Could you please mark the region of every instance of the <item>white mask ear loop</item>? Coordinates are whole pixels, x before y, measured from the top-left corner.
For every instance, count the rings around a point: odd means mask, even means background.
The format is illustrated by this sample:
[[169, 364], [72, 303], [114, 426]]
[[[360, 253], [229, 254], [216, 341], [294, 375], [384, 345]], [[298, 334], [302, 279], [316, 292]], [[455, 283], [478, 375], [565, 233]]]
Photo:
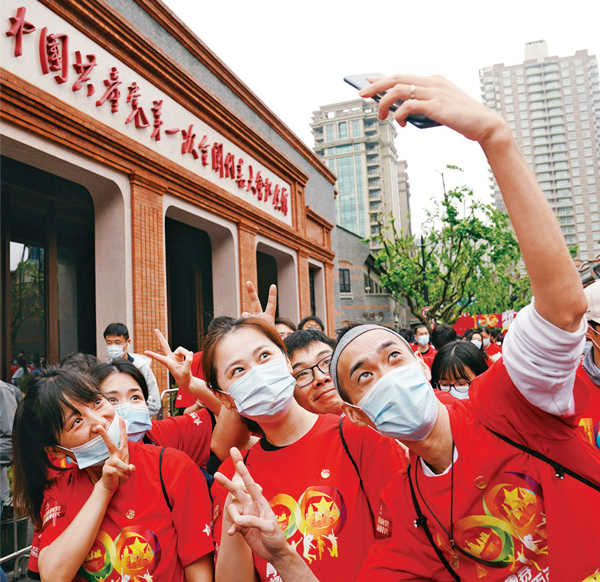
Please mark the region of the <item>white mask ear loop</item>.
[[[588, 324], [588, 328], [594, 332], [595, 333], [593, 334], [600, 335], [600, 332], [596, 331], [592, 326]], [[591, 338], [587, 338], [597, 347], [600, 351], [600, 345], [599, 345]]]

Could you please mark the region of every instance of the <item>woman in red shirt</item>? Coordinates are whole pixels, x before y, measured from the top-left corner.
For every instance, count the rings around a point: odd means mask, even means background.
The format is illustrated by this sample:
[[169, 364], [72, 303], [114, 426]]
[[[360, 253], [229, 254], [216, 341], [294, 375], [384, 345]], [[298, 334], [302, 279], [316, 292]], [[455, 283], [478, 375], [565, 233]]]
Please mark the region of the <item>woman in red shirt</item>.
[[[107, 582], [131, 579], [207, 582], [212, 580], [213, 570], [210, 533], [211, 510], [205, 481], [198, 467], [186, 456], [178, 451], [128, 441], [125, 423], [102, 395], [95, 380], [76, 370], [49, 368], [35, 377], [29, 387], [27, 395], [17, 410], [14, 427], [15, 506], [34, 523], [39, 542], [37, 565], [42, 579], [61, 581], [102, 579]], [[58, 477], [48, 478], [52, 469], [49, 453], [58, 458], [70, 457], [78, 464], [78, 470], [63, 471]]]

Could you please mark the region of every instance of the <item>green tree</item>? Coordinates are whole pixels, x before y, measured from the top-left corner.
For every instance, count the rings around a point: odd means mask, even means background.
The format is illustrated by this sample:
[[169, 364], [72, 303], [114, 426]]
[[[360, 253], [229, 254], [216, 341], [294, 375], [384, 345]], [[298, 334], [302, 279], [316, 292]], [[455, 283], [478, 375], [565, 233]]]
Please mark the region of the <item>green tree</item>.
[[[462, 312], [481, 313], [495, 313], [514, 308], [518, 309], [530, 301], [531, 293], [528, 277], [520, 274], [517, 268], [521, 257], [520, 249], [506, 213], [475, 200], [472, 190], [464, 186], [444, 191], [443, 199], [428, 210], [420, 239], [398, 230], [392, 216], [377, 215], [381, 231], [373, 239], [383, 246], [376, 257], [376, 266], [382, 270], [381, 283], [400, 301], [405, 300], [412, 314], [424, 324], [429, 325], [434, 322], [454, 323]], [[429, 308], [424, 317], [421, 310]], [[449, 165], [448, 169], [459, 169]]]

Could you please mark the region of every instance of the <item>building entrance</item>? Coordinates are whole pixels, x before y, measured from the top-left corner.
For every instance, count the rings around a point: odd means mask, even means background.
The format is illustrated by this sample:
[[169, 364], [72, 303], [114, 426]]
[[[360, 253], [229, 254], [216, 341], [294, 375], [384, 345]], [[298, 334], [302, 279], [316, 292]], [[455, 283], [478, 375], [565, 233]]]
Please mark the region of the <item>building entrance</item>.
[[202, 343], [208, 326], [214, 315], [212, 268], [212, 250], [210, 238], [207, 232], [168, 217], [165, 220], [167, 281], [167, 287], [169, 311], [169, 336], [171, 345], [184, 347], [195, 352], [202, 350]]
[[2, 222], [1, 257], [2, 303], [0, 307], [2, 334], [2, 379], [10, 381], [14, 358], [22, 352], [31, 369], [38, 367], [40, 357], [53, 365], [72, 352], [96, 353], [94, 222], [94, 204], [88, 191], [78, 184], [3, 156], [1, 160], [2, 186], [1, 210]]

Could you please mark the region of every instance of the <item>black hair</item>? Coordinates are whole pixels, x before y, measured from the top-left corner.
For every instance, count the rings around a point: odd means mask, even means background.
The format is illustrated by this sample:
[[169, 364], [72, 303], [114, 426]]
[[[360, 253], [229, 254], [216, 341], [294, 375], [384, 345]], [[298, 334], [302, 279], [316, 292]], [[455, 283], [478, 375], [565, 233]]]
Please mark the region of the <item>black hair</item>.
[[18, 356], [17, 359], [17, 365], [24, 370], [24, 375], [25, 375], [29, 374], [30, 370], [29, 370], [26, 358], [23, 356]]
[[413, 335], [411, 329], [409, 328], [402, 328], [398, 330], [398, 334], [410, 344], [412, 340]]
[[280, 324], [286, 325], [289, 328], [294, 332], [297, 331], [297, 330], [296, 326], [290, 319], [281, 317], [277, 317], [276, 319], [275, 317], [275, 325]]
[[502, 334], [502, 328], [498, 327], [494, 327], [496, 328], [488, 328], [492, 337], [497, 341], [501, 336]]
[[50, 484], [49, 471], [61, 471], [62, 469], [52, 464], [45, 447], [58, 445], [64, 425], [65, 414], [68, 410], [80, 415], [75, 403], [89, 403], [103, 397], [95, 379], [84, 373], [73, 368], [62, 368], [53, 366], [33, 375], [24, 398], [19, 404], [16, 411], [13, 430], [14, 472], [14, 503], [19, 513], [26, 515], [33, 523], [38, 531], [41, 526], [41, 511], [45, 488]]
[[141, 388], [145, 401], [148, 402], [148, 387], [145, 378], [139, 369], [132, 363], [121, 358], [110, 363], [100, 363], [90, 368], [89, 373], [98, 383], [100, 387], [108, 377], [118, 373], [126, 374], [133, 378]]
[[481, 345], [478, 349], [485, 356], [483, 357], [487, 359], [487, 355], [483, 346], [483, 338], [481, 334], [480, 328], [473, 328], [475, 329], [470, 329], [466, 331], [463, 337], [463, 340], [467, 340], [470, 343], [472, 343], [472, 339], [475, 334], [479, 334], [480, 335], [482, 340]]
[[104, 331], [104, 338], [106, 339], [107, 336], [123, 336], [127, 342], [129, 339], [129, 334], [128, 329], [126, 325], [122, 323], [110, 323]]
[[462, 379], [467, 380], [469, 371], [473, 372], [477, 377], [488, 369], [485, 357], [481, 351], [469, 341], [454, 341], [444, 345], [437, 353], [433, 361], [431, 370], [432, 374], [432, 386], [437, 388], [441, 379], [451, 376], [457, 379]]
[[307, 349], [311, 345], [318, 342], [326, 344], [333, 349], [336, 342], [327, 336], [321, 331], [314, 329], [309, 329], [305, 330], [298, 330], [289, 335], [284, 341], [289, 359], [291, 359], [297, 350]]
[[320, 326], [322, 331], [324, 331], [325, 327], [321, 319], [315, 315], [310, 315], [301, 320], [299, 324], [298, 325], [298, 329], [302, 329], [305, 324], [310, 321], [314, 321], [315, 322]]
[[430, 338], [430, 342], [437, 351], [446, 344], [453, 341], [457, 341], [457, 333], [451, 325], [443, 324], [438, 325], [432, 330]]
[[209, 324], [207, 330], [207, 334], [209, 334], [215, 329], [223, 325], [227, 325], [234, 321], [234, 318], [229, 316], [218, 316], [213, 318]]
[[82, 353], [73, 353], [66, 356], [60, 363], [60, 367], [70, 367], [86, 372], [93, 366], [102, 362], [94, 355]]
[[429, 334], [429, 328], [424, 324], [417, 324], [413, 329], [413, 334], [417, 335], [416, 334], [419, 329], [424, 328]]

